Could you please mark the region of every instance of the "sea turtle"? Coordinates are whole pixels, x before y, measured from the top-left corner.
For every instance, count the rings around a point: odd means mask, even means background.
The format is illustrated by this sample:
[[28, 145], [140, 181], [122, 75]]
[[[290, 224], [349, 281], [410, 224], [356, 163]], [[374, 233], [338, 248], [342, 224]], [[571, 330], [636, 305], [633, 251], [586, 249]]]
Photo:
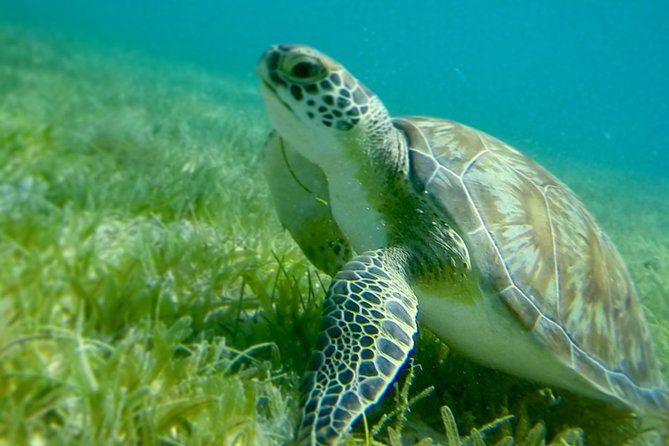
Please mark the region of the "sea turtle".
[[297, 443], [332, 444], [342, 438], [367, 408], [379, 401], [413, 351], [419, 313], [421, 321], [448, 344], [481, 363], [523, 377], [620, 404], [637, 411], [669, 415], [669, 397], [656, 361], [648, 331], [632, 282], [617, 250], [576, 195], [545, 169], [510, 146], [482, 132], [453, 121], [422, 117], [391, 118], [381, 101], [340, 64], [309, 46], [277, 45], [264, 52], [257, 66], [262, 92], [273, 131], [266, 145], [265, 172], [279, 217], [310, 260], [321, 269], [334, 276], [324, 302], [322, 328], [304, 380], [304, 406]]

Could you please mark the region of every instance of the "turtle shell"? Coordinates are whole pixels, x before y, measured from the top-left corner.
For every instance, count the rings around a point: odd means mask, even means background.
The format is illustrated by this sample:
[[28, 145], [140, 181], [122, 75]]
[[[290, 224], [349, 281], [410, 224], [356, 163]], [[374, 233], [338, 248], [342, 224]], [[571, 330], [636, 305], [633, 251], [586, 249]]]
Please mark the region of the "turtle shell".
[[601, 392], [640, 410], [667, 408], [666, 395], [647, 327], [630, 277], [618, 252], [587, 209], [571, 190], [539, 165], [508, 145], [478, 130], [447, 120], [411, 117], [394, 119], [395, 125], [408, 135], [411, 179], [418, 190], [427, 192], [438, 207], [451, 218], [468, 246], [473, 262], [480, 273], [485, 286], [506, 303], [526, 330], [533, 332], [562, 362], [592, 383]]

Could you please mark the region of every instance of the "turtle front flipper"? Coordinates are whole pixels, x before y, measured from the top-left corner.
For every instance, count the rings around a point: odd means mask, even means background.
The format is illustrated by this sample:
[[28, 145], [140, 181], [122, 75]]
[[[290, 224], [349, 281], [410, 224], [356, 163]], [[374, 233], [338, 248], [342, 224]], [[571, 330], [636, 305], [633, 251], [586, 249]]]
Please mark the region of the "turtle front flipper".
[[324, 302], [322, 328], [303, 383], [304, 410], [297, 436], [297, 444], [323, 445], [336, 443], [368, 408], [378, 402], [407, 360], [414, 347], [414, 337], [417, 332], [417, 299], [407, 281], [407, 253], [399, 247], [365, 252], [349, 261], [333, 279]]
[[280, 221], [300, 247], [306, 256], [316, 267], [332, 276], [352, 257], [352, 250], [348, 241], [333, 218], [329, 202], [329, 193], [327, 180], [322, 170], [291, 148], [289, 144], [273, 132], [266, 141], [264, 165], [265, 174]]

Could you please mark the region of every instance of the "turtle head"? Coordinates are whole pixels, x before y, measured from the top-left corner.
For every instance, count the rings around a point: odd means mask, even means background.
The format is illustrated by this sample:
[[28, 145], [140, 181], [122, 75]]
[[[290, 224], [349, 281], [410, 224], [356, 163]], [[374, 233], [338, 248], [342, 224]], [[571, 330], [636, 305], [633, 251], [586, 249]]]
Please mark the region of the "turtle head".
[[276, 45], [267, 50], [258, 62], [257, 71], [261, 81], [261, 89], [272, 126], [286, 140], [311, 161], [321, 165], [337, 161], [337, 149], [343, 146], [358, 152], [370, 147], [379, 147], [382, 142], [373, 140], [385, 138], [392, 127], [391, 120], [384, 106], [374, 94], [355, 78], [340, 64], [312, 48], [299, 45]]

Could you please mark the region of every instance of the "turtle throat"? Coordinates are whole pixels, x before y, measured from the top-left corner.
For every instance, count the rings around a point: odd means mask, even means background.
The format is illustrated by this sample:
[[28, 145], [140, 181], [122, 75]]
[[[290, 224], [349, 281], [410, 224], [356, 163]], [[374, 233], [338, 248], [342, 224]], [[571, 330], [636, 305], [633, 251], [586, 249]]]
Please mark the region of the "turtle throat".
[[387, 246], [391, 238], [389, 233], [390, 227], [385, 204], [388, 192], [394, 189], [408, 173], [408, 159], [403, 134], [394, 127], [385, 109], [381, 109], [384, 115], [373, 117], [363, 123], [354, 139], [342, 141], [342, 159], [338, 162], [322, 167], [328, 179], [330, 198], [333, 216], [348, 238], [354, 250], [358, 253]]

